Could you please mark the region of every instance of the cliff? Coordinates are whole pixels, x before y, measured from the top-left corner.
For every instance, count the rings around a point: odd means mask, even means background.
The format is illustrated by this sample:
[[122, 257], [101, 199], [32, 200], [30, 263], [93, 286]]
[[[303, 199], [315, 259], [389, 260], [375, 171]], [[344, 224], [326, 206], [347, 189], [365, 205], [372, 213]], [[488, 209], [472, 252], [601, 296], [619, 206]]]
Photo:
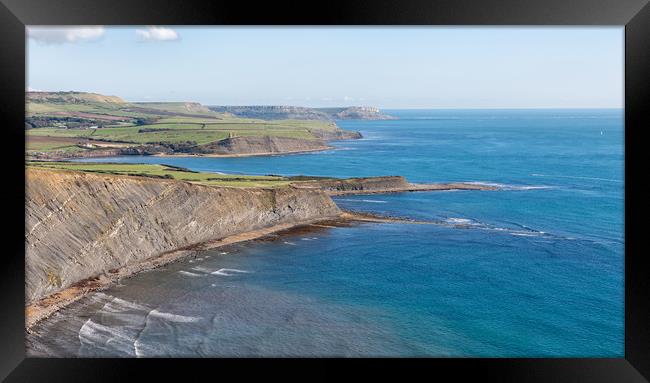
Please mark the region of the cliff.
[[28, 168], [27, 177], [25, 210], [26, 270], [26, 304], [70, 286], [82, 280], [107, 273], [117, 268], [133, 265], [166, 252], [194, 244], [281, 224], [296, 224], [338, 216], [340, 212], [332, 200], [321, 190], [302, 190], [289, 187], [270, 189], [255, 189], [212, 187], [176, 181], [124, 176], [104, 175]]
[[247, 137], [237, 137], [229, 138], [209, 144], [198, 147], [194, 150], [195, 153], [225, 155], [244, 155], [286, 153], [324, 150], [330, 148], [324, 141], [320, 140], [270, 136], [249, 136]]

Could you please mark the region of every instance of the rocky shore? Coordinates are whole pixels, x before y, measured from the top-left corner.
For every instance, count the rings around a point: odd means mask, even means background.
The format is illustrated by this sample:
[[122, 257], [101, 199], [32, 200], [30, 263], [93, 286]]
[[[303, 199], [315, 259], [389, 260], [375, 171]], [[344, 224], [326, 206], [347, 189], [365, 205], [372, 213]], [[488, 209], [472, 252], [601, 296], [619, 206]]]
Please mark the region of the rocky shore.
[[381, 177], [372, 177], [341, 179], [331, 179], [309, 181], [294, 185], [294, 187], [299, 188], [323, 190], [328, 194], [333, 196], [342, 195], [352, 195], [375, 194], [404, 192], [427, 191], [468, 190], [498, 190], [497, 186], [473, 183], [456, 182], [452, 183], [441, 183], [421, 184], [411, 183], [401, 176], [385, 176]]
[[120, 279], [194, 254], [198, 251], [262, 237], [272, 233], [306, 225], [322, 225], [326, 222], [397, 222], [422, 223], [402, 219], [341, 211], [330, 197], [334, 195], [383, 193], [430, 190], [495, 190], [490, 186], [457, 183], [445, 184], [412, 184], [398, 176], [343, 179], [328, 179], [292, 183], [288, 186], [273, 188], [236, 188], [200, 185], [174, 180], [28, 168], [27, 172], [26, 217], [25, 237], [26, 243], [26, 304], [27, 328], [61, 308], [92, 291], [103, 289]]

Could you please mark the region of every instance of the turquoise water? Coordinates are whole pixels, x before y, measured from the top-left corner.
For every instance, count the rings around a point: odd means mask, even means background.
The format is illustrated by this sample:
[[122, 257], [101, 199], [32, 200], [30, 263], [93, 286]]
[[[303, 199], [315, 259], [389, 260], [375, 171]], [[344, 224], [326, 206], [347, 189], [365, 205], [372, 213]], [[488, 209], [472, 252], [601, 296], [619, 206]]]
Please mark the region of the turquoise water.
[[354, 355], [513, 357], [623, 357], [624, 345], [623, 116], [621, 110], [396, 110], [387, 112], [401, 119], [386, 121], [340, 121], [343, 128], [361, 131], [365, 139], [334, 143], [338, 150], [285, 156], [238, 158], [185, 158], [131, 157], [109, 158], [102, 161], [164, 163], [200, 170], [226, 173], [342, 176], [403, 175], [413, 182], [464, 181], [502, 184], [505, 190], [406, 193], [335, 198], [342, 208], [435, 221], [436, 225], [396, 224], [362, 224], [295, 233], [269, 240], [234, 245], [125, 280], [124, 284], [88, 298], [57, 314], [40, 328], [41, 340], [32, 340], [34, 354], [108, 355]]

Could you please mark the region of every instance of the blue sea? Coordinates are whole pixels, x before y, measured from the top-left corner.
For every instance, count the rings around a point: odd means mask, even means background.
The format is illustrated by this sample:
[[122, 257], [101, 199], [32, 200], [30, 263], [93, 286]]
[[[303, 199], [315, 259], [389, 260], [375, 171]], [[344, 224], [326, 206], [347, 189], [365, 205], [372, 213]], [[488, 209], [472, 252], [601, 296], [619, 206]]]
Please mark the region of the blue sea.
[[123, 356], [424, 356], [447, 357], [622, 357], [624, 353], [624, 136], [622, 110], [386, 110], [399, 119], [382, 121], [338, 121], [340, 127], [362, 132], [364, 139], [334, 142], [335, 150], [294, 155], [239, 158], [118, 157], [100, 161], [168, 164], [204, 171], [238, 174], [318, 175], [335, 177], [401, 175], [413, 182], [467, 181], [502, 185], [501, 191], [443, 191], [336, 197], [336, 202], [344, 209], [438, 222], [433, 225], [394, 223], [362, 223], [344, 227], [326, 227], [228, 246], [124, 280], [122, 284], [84, 298], [41, 324], [27, 343], [34, 355]]

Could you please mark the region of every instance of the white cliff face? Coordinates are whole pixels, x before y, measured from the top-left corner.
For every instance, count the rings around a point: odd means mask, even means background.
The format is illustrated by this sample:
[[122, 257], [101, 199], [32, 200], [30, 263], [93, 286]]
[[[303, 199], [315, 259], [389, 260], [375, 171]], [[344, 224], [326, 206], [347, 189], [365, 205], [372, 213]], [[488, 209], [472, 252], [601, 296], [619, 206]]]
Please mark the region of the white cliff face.
[[274, 189], [247, 189], [211, 187], [176, 181], [36, 169], [28, 169], [26, 191], [26, 225], [25, 229], [26, 251], [26, 303], [30, 303], [42, 297], [56, 292], [81, 280], [103, 274], [113, 269], [134, 264], [172, 250], [202, 242], [280, 224], [305, 222], [339, 216], [340, 210], [324, 192], [317, 190], [299, 190], [289, 187]]

